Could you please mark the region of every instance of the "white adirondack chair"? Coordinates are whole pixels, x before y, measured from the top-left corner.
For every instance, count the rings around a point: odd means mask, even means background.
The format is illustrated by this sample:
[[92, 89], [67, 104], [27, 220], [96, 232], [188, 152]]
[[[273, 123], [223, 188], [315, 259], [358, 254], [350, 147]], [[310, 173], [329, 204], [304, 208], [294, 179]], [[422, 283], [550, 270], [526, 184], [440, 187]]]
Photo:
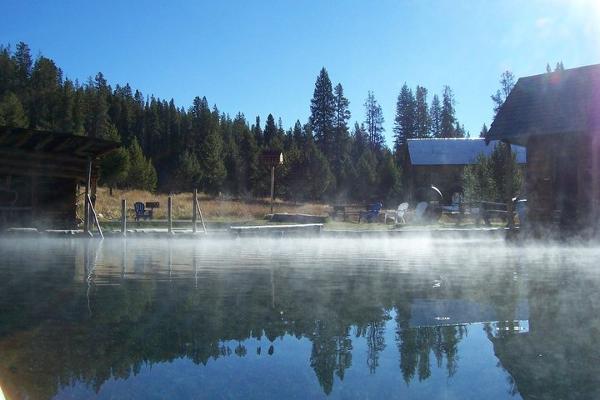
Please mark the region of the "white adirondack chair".
[[402, 224], [406, 224], [406, 222], [404, 216], [409, 207], [409, 204], [405, 202], [400, 204], [396, 212], [395, 222], [397, 225], [400, 221]]

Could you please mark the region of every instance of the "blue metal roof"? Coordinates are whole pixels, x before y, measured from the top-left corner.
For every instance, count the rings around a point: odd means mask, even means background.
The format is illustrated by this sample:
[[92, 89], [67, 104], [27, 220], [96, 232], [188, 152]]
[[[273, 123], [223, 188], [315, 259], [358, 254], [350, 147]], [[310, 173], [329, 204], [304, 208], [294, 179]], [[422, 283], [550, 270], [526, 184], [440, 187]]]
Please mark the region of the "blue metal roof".
[[[447, 139], [435, 138], [428, 138], [426, 139], [407, 139], [408, 149], [412, 165], [467, 165], [474, 164], [479, 154], [489, 156], [499, 141], [491, 141], [487, 146], [484, 138], [451, 138]], [[522, 164], [526, 164], [526, 151], [525, 147], [513, 145], [512, 150], [516, 153], [517, 163]]]

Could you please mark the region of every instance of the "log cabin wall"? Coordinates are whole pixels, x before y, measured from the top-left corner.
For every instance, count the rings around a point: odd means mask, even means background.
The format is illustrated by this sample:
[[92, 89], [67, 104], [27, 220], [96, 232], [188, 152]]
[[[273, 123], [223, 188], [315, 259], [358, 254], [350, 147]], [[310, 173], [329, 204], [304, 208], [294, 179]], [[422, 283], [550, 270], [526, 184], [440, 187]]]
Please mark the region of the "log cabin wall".
[[47, 177], [35, 177], [36, 183], [34, 187], [34, 204], [32, 216], [32, 226], [41, 229], [76, 229], [78, 221], [77, 216], [77, 180], [65, 178]]
[[87, 180], [89, 163], [93, 162], [90, 185], [92, 202], [95, 198], [96, 184], [98, 177], [98, 157], [118, 147], [117, 143], [103, 140], [61, 133], [47, 132], [18, 128], [0, 127], [0, 227], [32, 227], [40, 229], [75, 229], [84, 215], [77, 215], [84, 201], [84, 196], [78, 188], [84, 188]]
[[600, 206], [600, 140], [597, 134], [585, 134], [580, 137], [577, 144], [577, 152], [575, 156], [577, 161], [578, 201], [577, 208], [578, 212], [577, 219], [578, 225], [583, 228], [594, 229], [598, 229]]
[[546, 229], [552, 224], [554, 207], [554, 157], [553, 144], [548, 142], [547, 138], [539, 137], [531, 137], [527, 144], [527, 157], [528, 165], [525, 178], [528, 203], [528, 218], [535, 227], [541, 229]]
[[583, 230], [597, 225], [600, 206], [600, 190], [599, 157], [600, 143], [595, 135], [583, 134], [565, 134], [563, 135], [534, 136], [528, 139], [528, 166], [526, 176], [526, 187], [528, 202], [528, 213], [529, 219], [536, 230], [541, 231], [557, 226], [564, 230]]

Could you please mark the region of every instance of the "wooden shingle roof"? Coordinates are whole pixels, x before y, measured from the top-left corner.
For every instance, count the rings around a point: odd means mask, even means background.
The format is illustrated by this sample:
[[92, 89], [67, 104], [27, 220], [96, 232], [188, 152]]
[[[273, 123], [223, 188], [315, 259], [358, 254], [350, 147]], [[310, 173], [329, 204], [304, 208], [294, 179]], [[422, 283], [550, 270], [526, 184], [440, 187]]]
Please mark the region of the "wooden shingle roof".
[[587, 66], [520, 78], [499, 111], [488, 132], [488, 140], [503, 139], [515, 144], [525, 144], [528, 137], [536, 135], [573, 134], [589, 132], [597, 132], [600, 128], [600, 64]]
[[89, 158], [94, 159], [119, 147], [118, 143], [111, 141], [63, 133], [49, 132], [23, 128], [12, 128], [0, 126], [0, 150], [13, 151], [19, 151], [31, 153], [47, 153], [59, 156], [61, 155], [85, 159]]

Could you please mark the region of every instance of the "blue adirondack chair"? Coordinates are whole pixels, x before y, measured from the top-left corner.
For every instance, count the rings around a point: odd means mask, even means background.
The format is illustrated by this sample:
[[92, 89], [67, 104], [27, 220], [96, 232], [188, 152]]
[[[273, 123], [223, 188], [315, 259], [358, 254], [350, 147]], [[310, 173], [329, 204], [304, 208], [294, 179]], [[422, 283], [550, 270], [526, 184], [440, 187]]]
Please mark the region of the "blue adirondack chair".
[[141, 219], [145, 219], [144, 220], [153, 218], [152, 217], [152, 211], [148, 210], [145, 209], [145, 207], [144, 203], [140, 202], [136, 202], [134, 205], [135, 215], [135, 220], [138, 221]]
[[367, 210], [360, 213], [358, 222], [360, 223], [362, 219], [364, 219], [368, 222], [373, 222], [378, 216], [383, 206], [381, 202], [376, 202], [378, 203], [373, 203], [368, 205]]

